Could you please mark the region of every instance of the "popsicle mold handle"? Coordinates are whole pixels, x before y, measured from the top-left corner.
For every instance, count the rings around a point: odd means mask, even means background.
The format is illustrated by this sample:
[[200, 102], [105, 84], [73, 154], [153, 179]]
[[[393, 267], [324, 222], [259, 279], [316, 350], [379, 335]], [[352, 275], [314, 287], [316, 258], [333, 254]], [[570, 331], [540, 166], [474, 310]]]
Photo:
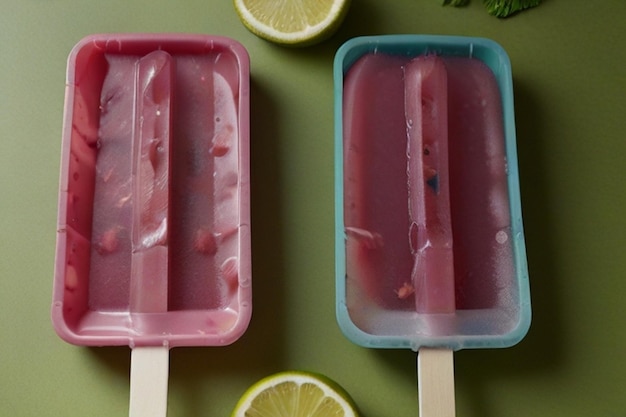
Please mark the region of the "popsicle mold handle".
[[419, 401], [419, 417], [455, 417], [455, 409], [454, 375], [453, 356], [453, 351], [449, 349], [423, 348], [418, 351], [417, 363], [418, 379]]
[[165, 417], [167, 413], [168, 379], [169, 373], [169, 348], [165, 346], [156, 347], [150, 346], [148, 347], [136, 347], [132, 349], [131, 358], [130, 391], [130, 396], [129, 417]]

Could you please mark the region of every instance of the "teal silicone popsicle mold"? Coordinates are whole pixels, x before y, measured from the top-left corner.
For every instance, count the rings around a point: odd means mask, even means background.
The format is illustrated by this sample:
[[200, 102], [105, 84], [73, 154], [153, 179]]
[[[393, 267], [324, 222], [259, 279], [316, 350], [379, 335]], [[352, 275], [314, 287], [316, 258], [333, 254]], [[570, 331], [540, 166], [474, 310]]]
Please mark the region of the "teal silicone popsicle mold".
[[[528, 273], [522, 217], [516, 145], [512, 75], [509, 57], [501, 46], [492, 40], [469, 37], [422, 35], [386, 35], [354, 38], [342, 45], [336, 54], [334, 64], [335, 144], [335, 198], [336, 314], [339, 326], [347, 338], [358, 345], [375, 348], [409, 348], [416, 351], [421, 347], [439, 347], [457, 350], [468, 348], [498, 348], [511, 346], [519, 342], [528, 331], [531, 320], [531, 308]], [[347, 291], [351, 279], [347, 276], [346, 237], [344, 218], [344, 81], [346, 75], [355, 62], [365, 55], [373, 53], [387, 54], [408, 57], [429, 54], [476, 58], [488, 66], [495, 76], [501, 97], [507, 172], [506, 176], [510, 209], [511, 227], [511, 240], [514, 266], [512, 310], [509, 326], [481, 326], [481, 315], [489, 316], [491, 311], [474, 311], [458, 312], [455, 325], [459, 332], [451, 334], [430, 334], [420, 329], [421, 316], [414, 312], [399, 312], [387, 322], [418, 322], [408, 330], [399, 325], [396, 329], [382, 323], [380, 329], [373, 325], [364, 325], [369, 319], [360, 319], [359, 315], [386, 314], [381, 310], [364, 313], [356, 310], [367, 308], [348, 300]]]

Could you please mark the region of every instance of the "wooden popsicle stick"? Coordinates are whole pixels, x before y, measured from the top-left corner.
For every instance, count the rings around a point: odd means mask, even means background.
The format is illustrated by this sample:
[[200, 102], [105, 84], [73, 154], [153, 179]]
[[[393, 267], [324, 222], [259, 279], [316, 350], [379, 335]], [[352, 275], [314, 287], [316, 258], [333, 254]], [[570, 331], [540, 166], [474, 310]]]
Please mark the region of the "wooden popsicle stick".
[[130, 390], [130, 396], [129, 417], [165, 417], [167, 413], [168, 379], [169, 373], [169, 347], [161, 346], [155, 347], [136, 347], [132, 349], [131, 357]]
[[455, 412], [454, 365], [453, 360], [453, 351], [449, 349], [427, 348], [420, 348], [418, 354], [417, 362], [418, 380], [419, 404], [419, 417], [455, 417]]

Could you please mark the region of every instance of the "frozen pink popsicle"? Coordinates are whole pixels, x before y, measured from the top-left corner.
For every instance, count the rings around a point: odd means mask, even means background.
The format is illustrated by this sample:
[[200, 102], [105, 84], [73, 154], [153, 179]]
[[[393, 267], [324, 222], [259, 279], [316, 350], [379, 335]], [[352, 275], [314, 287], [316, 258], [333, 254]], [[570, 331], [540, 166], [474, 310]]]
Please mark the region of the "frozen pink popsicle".
[[250, 318], [249, 201], [247, 130], [247, 55], [241, 46], [223, 38], [174, 34], [155, 39], [152, 35], [104, 35], [88, 38], [76, 47], [70, 61], [63, 156], [53, 318], [58, 333], [67, 340], [78, 344], [179, 345], [225, 345], [240, 337]]
[[426, 55], [408, 58], [368, 53], [353, 65], [344, 82], [344, 220], [346, 232], [346, 302], [351, 321], [369, 337], [392, 337], [418, 341], [418, 370], [420, 394], [420, 416], [454, 415], [453, 348], [477, 329], [484, 334], [497, 334], [513, 316], [506, 313], [513, 282], [512, 248], [506, 243], [510, 228], [502, 123], [498, 90], [490, 70], [477, 60]]
[[[424, 55], [412, 58], [378, 53], [365, 55], [355, 62], [345, 76], [343, 93], [344, 185], [344, 220], [346, 235], [346, 300], [351, 319], [362, 330], [369, 333], [410, 338], [417, 334], [427, 337], [449, 337], [451, 341], [477, 334], [498, 334], [515, 323], [517, 307], [514, 296], [516, 292], [507, 183], [501, 105], [498, 87], [490, 69], [479, 60], [467, 57]], [[447, 319], [423, 316], [441, 313], [455, 314]], [[417, 319], [412, 318], [411, 312], [418, 313]]]

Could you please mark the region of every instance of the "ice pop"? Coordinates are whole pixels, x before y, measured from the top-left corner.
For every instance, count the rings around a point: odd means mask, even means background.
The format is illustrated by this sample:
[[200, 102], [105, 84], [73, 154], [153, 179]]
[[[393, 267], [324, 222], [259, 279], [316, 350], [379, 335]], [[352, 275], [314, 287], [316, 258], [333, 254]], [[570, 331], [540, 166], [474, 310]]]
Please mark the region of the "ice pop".
[[[336, 130], [336, 249], [337, 319], [347, 338], [365, 347], [408, 348], [419, 351], [421, 415], [432, 416], [454, 415], [451, 352], [458, 349], [511, 346], [523, 338], [530, 324], [530, 305], [517, 172], [510, 63], [500, 45], [485, 39], [459, 37], [404, 35], [356, 38], [341, 46], [335, 58]], [[434, 409], [421, 399], [443, 391], [453, 396]], [[445, 369], [431, 367], [435, 360]], [[449, 381], [441, 379], [447, 373]]]
[[124, 34], [91, 36], [79, 42], [69, 57], [61, 168], [56, 259], [53, 292], [52, 319], [57, 333], [68, 342], [81, 345], [129, 345], [132, 349], [130, 416], [166, 415], [168, 349], [178, 346], [217, 346], [231, 344], [245, 332], [251, 316], [251, 275], [249, 189], [249, 58], [243, 46], [229, 39], [216, 36]]

